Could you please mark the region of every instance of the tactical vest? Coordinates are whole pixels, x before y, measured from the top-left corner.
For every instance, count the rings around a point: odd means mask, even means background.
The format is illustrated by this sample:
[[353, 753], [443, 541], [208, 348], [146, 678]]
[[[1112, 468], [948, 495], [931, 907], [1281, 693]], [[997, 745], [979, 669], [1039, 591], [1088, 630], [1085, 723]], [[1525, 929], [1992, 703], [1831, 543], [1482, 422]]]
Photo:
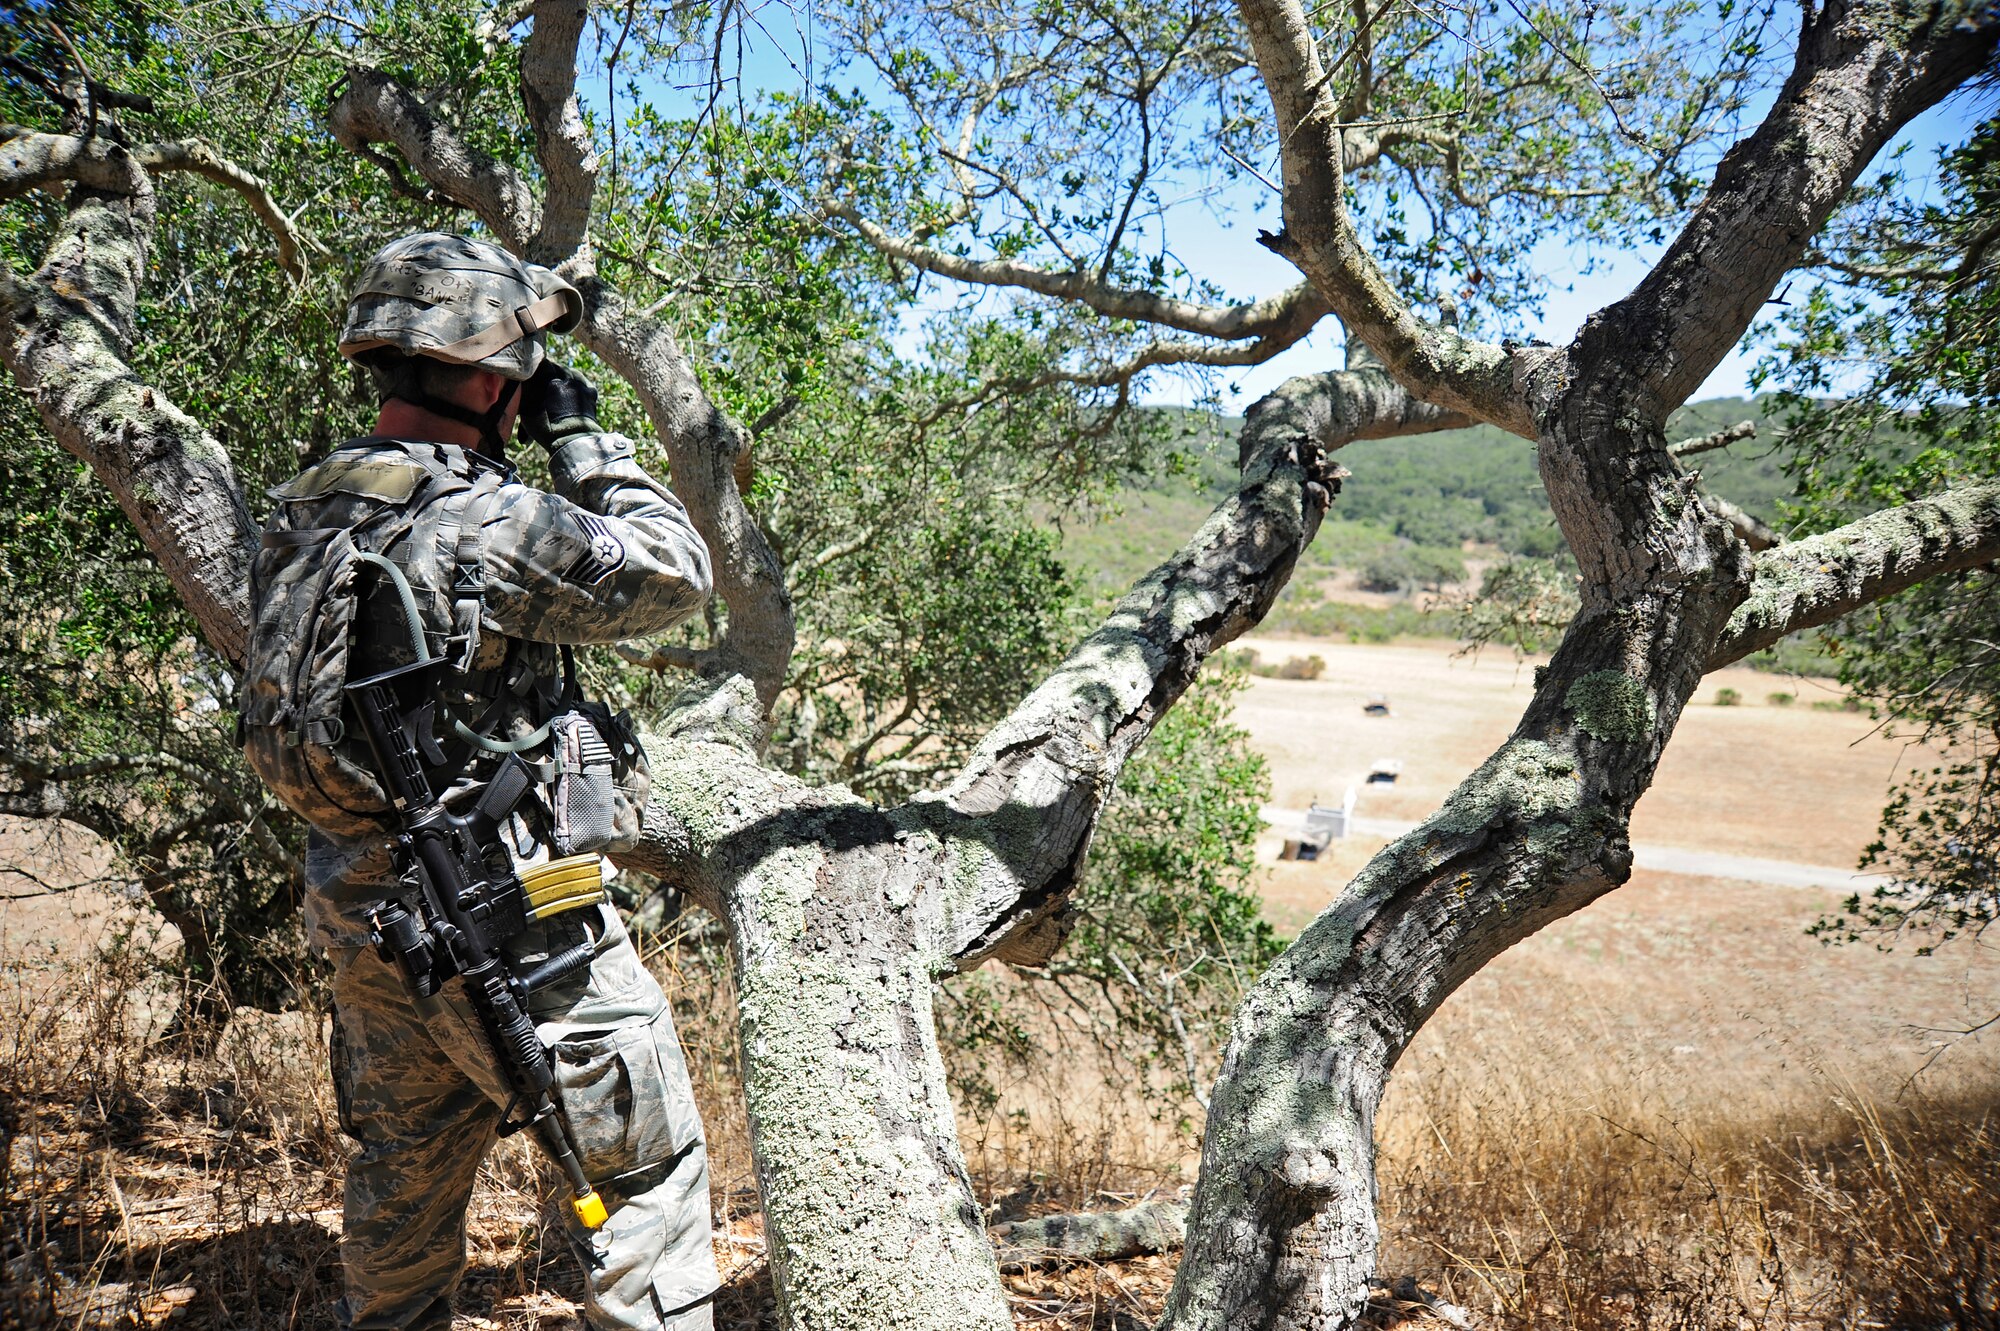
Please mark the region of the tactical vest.
[[419, 634], [426, 654], [446, 660], [426, 750], [435, 788], [488, 775], [504, 750], [520, 750], [546, 779], [537, 835], [559, 855], [624, 847], [636, 839], [649, 783], [643, 755], [625, 718], [578, 698], [566, 649], [481, 632], [482, 530], [505, 478], [500, 467], [454, 446], [371, 438], [356, 441], [270, 493], [276, 504], [251, 570], [252, 634], [246, 662], [239, 738], [250, 764], [288, 807], [330, 836], [350, 842], [384, 834], [389, 810], [364, 737], [349, 722], [345, 689], [348, 683], [415, 660]]

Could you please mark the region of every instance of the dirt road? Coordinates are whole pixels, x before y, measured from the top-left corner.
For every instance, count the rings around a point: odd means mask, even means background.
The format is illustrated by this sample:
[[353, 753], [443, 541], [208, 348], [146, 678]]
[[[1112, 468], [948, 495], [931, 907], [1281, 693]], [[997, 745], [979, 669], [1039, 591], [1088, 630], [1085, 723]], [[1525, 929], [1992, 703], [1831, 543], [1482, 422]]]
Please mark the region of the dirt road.
[[[1663, 873], [1754, 883], [1778, 887], [1818, 888], [1846, 893], [1868, 891], [1878, 879], [1849, 869], [1640, 843], [1633, 846], [1635, 868]], [[1405, 834], [1419, 825], [1413, 820], [1355, 817], [1352, 830], [1355, 835], [1387, 842]], [[1265, 822], [1279, 837], [1295, 837], [1305, 822], [1307, 811], [1267, 805], [1260, 811]]]

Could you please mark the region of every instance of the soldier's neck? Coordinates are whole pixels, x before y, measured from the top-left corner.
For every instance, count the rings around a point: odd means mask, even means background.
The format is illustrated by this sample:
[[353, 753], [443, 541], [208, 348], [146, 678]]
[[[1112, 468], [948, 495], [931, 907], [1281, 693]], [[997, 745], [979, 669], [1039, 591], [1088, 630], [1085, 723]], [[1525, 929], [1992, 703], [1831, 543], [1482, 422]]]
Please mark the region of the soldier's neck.
[[429, 441], [457, 445], [472, 451], [482, 451], [480, 432], [472, 426], [437, 414], [412, 403], [393, 398], [382, 404], [374, 432], [385, 437]]

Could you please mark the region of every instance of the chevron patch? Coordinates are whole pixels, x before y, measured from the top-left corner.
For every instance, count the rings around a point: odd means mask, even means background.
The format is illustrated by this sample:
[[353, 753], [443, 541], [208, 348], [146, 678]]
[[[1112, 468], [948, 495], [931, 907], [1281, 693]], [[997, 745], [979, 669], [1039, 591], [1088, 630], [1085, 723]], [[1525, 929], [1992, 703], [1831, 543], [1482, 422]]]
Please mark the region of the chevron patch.
[[585, 584], [595, 584], [621, 567], [626, 559], [626, 548], [597, 514], [581, 513], [577, 520], [589, 545], [564, 575], [566, 581]]

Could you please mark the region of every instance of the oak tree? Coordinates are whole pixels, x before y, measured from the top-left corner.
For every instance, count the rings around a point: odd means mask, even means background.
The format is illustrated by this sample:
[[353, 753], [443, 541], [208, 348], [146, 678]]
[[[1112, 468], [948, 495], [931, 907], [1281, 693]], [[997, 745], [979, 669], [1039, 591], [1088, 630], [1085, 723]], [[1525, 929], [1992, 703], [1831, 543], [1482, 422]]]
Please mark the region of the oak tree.
[[[1142, 376], [1161, 367], [1252, 365], [1337, 320], [1349, 364], [1293, 379], [1250, 409], [1238, 440], [1239, 482], [1204, 524], [976, 738], [944, 721], [917, 742], [964, 749], [937, 783], [840, 785], [786, 766], [772, 726], [799, 733], [797, 564], [759, 512], [756, 429], [783, 419], [781, 391], [749, 422], [727, 409], [667, 307], [698, 252], [657, 263], [630, 191], [671, 182], [680, 162], [622, 175], [579, 74], [706, 37], [706, 11], [590, 11], [581, 0], [540, 0], [459, 26], [391, 4], [345, 16], [234, 4], [188, 11], [343, 67], [309, 154], [340, 152], [410, 219], [466, 215], [515, 252], [562, 269], [586, 297], [581, 344], [626, 387], [715, 557], [720, 610], [701, 638], [640, 652], [680, 682], [648, 740], [657, 793], [633, 867], [665, 878], [724, 922], [736, 965], [744, 1079], [779, 1301], [792, 1326], [1006, 1326], [1010, 1318], [959, 1146], [934, 1019], [941, 980], [991, 959], [1034, 967], [1061, 955], [1093, 830], [1122, 769], [1219, 647], [1260, 620], [1321, 523], [1341, 444], [1481, 421], [1529, 440], [1580, 578], [1580, 604], [1513, 735], [1426, 821], [1371, 862], [1273, 962], [1234, 1013], [1167, 1326], [1347, 1326], [1359, 1316], [1375, 1251], [1372, 1118], [1397, 1055], [1451, 989], [1514, 941], [1610, 892], [1630, 876], [1629, 817], [1702, 674], [1788, 634], [2000, 553], [2000, 488], [1980, 479], [1870, 512], [1815, 536], [1776, 545], [1704, 493], [1664, 432], [1897, 130], [1985, 68], [1997, 37], [1986, 8], [1840, 2], [1701, 22], [1697, 8], [1302, 6], [1295, 0], [1216, 5], [835, 6], [826, 13], [845, 58], [867, 63], [888, 110], [846, 109], [811, 134], [816, 165], [763, 196], [757, 171], [726, 183], [748, 228], [781, 213], [889, 268], [1020, 295], [996, 324], [961, 329], [962, 377], [912, 444], [1006, 428], [1012, 406], [1067, 386], [1057, 408], [1112, 437]], [[236, 457], [145, 370], [164, 178], [192, 171], [236, 192], [289, 265], [304, 260], [299, 227], [259, 176], [230, 156], [114, 106], [120, 93], [78, 71], [56, 88], [57, 122], [0, 140], [0, 199], [47, 191], [36, 267], [0, 273], [0, 355], [57, 443], [91, 468], [163, 570], [217, 660], [241, 654], [252, 521]], [[1295, 286], [1230, 303], [1158, 239], [1169, 194], [1225, 159], [1252, 177], [1274, 156], [1283, 225], [1264, 242], [1299, 270]], [[1517, 237], [1534, 224], [1608, 237], [1651, 226], [1672, 239], [1645, 281], [1557, 347], [1495, 338], [1533, 273]], [[1769, 47], [1790, 52], [1762, 120], [1701, 174], [1705, 151], [1744, 114]], [[917, 715], [859, 733], [855, 778]]]

